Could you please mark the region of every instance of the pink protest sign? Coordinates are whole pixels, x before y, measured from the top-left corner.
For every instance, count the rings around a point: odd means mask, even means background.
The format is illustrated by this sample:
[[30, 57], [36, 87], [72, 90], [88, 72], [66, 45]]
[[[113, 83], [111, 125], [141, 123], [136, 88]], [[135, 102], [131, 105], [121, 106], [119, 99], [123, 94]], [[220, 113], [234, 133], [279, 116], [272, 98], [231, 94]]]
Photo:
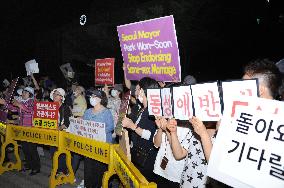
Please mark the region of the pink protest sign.
[[127, 79], [132, 80], [139, 80], [146, 76], [153, 78], [160, 81], [174, 81], [172, 80], [180, 81], [181, 77], [180, 68], [180, 63], [179, 52], [173, 16], [164, 17], [148, 20], [124, 25], [118, 26], [117, 29], [120, 42], [120, 45], [124, 62], [126, 65], [126, 75]]

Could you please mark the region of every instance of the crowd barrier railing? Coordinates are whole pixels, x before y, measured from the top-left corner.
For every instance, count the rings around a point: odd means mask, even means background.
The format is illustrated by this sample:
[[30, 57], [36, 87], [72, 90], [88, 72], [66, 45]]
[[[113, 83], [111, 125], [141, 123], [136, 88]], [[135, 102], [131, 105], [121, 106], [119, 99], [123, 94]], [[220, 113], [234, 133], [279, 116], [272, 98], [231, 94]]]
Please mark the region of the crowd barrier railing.
[[[57, 147], [58, 149], [54, 154], [52, 162], [52, 168], [49, 180], [49, 188], [54, 188], [58, 185], [69, 183], [73, 185], [75, 177], [71, 164], [71, 152], [79, 154], [83, 156], [88, 157], [106, 164], [108, 164], [108, 171], [105, 172], [102, 181], [103, 188], [107, 188], [109, 180], [112, 175], [117, 174], [124, 187], [128, 188], [132, 187], [139, 188], [156, 188], [157, 184], [148, 182], [144, 176], [140, 172], [128, 159], [119, 146], [120, 145], [102, 142], [76, 135], [63, 131], [30, 127], [17, 126], [13, 125], [4, 125], [0, 125], [0, 133], [3, 137], [0, 160], [0, 175], [7, 171], [16, 170], [20, 170], [22, 165], [19, 154], [17, 141], [23, 141]], [[67, 175], [63, 174], [56, 176], [56, 174], [58, 167], [58, 160], [60, 155], [66, 154], [66, 164], [69, 172]], [[5, 156], [6, 148], [9, 144], [14, 145], [14, 154], [16, 158], [16, 162], [7, 162], [5, 165], [3, 164]]]

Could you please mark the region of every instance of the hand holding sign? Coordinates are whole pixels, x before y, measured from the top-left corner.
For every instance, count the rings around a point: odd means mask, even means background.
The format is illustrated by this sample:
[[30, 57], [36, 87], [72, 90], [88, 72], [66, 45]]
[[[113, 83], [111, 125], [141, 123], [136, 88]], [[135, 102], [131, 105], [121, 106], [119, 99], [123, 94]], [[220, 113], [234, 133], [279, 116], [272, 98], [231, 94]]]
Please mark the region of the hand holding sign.
[[169, 119], [167, 124], [167, 128], [170, 132], [172, 134], [176, 134], [177, 132], [177, 121], [174, 119]]
[[192, 125], [194, 129], [195, 132], [201, 137], [206, 134], [208, 134], [205, 126], [202, 121], [197, 118], [198, 117], [193, 116], [190, 120], [189, 118], [189, 121]]
[[158, 128], [165, 130], [166, 130], [167, 122], [167, 120], [163, 117], [157, 116], [154, 118], [156, 118], [155, 122]]
[[131, 119], [130, 119], [126, 117], [122, 120], [122, 126], [126, 128], [129, 128], [133, 130], [137, 127], [136, 126]]

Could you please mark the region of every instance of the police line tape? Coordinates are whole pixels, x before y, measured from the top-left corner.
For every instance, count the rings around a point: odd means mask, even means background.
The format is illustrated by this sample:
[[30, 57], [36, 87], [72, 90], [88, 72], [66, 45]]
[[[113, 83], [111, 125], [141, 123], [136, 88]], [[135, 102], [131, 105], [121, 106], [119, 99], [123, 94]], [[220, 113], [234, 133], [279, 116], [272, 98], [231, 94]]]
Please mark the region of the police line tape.
[[[116, 173], [125, 187], [143, 187], [154, 188], [158, 186], [153, 182], [149, 183], [139, 171], [127, 158], [119, 146], [86, 138], [62, 131], [30, 127], [17, 126], [13, 125], [7, 125], [5, 128], [5, 141], [2, 145], [1, 149], [0, 164], [0, 175], [7, 171], [16, 170], [20, 170], [22, 165], [19, 155], [17, 141], [23, 141], [58, 147], [58, 151], [54, 153], [52, 170], [49, 182], [49, 187], [54, 188], [58, 185], [68, 183], [73, 184], [75, 177], [71, 165], [71, 152], [73, 152], [88, 157], [106, 164], [108, 164], [108, 171], [104, 175], [102, 182], [104, 187], [108, 187], [109, 178]], [[66, 159], [68, 171], [70, 172], [68, 176], [64, 175], [56, 176], [58, 165], [58, 157], [62, 154], [66, 154]], [[14, 145], [14, 153], [16, 157], [16, 163], [9, 162], [4, 166], [3, 163], [5, 156], [5, 147], [10, 144]], [[0, 125], [0, 131], [2, 126]]]

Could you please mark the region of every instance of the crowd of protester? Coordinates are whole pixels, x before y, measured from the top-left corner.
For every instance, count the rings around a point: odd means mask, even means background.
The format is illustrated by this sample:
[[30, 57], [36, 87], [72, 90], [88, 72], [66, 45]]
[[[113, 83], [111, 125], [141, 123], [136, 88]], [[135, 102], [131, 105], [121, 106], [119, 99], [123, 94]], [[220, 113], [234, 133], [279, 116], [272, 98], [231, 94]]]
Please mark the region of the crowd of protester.
[[[171, 118], [149, 116], [147, 105], [147, 89], [195, 84], [198, 81], [191, 75], [186, 76], [181, 83], [176, 82], [168, 83], [159, 82], [149, 77], [145, 77], [138, 81], [132, 81], [125, 79], [123, 84], [116, 84], [111, 87], [107, 85], [95, 88], [93, 87], [84, 87], [76, 81], [71, 82], [68, 88], [58, 88], [55, 83], [47, 77], [42, 77], [39, 83], [32, 73], [31, 77], [32, 81], [32, 85], [25, 85], [19, 84], [15, 90], [13, 102], [8, 105], [10, 123], [32, 127], [33, 107], [34, 101], [52, 101], [60, 103], [59, 113], [58, 130], [63, 131], [67, 129], [70, 123], [69, 117], [81, 118], [87, 120], [105, 123], [106, 143], [118, 143], [118, 135], [115, 134], [114, 130], [118, 120], [121, 97], [124, 92], [128, 90], [132, 91], [130, 103], [130, 108], [127, 115], [122, 121], [122, 126], [129, 131], [131, 157], [131, 161], [148, 181], [157, 183], [157, 187], [182, 187], [186, 188], [193, 187], [227, 187], [206, 176], [207, 166], [215, 138], [218, 137], [218, 128], [221, 122], [202, 122], [197, 117], [193, 117], [187, 121], [181, 121]], [[282, 75], [275, 63], [265, 59], [250, 62], [245, 66], [243, 74], [239, 78], [246, 79], [258, 78], [259, 87], [259, 96], [263, 98], [270, 99], [282, 100], [284, 95]], [[101, 187], [104, 172], [107, 171], [107, 165], [100, 162], [72, 152], [72, 167], [75, 174], [79, 166], [80, 161], [84, 159], [84, 186], [88, 188], [95, 187]], [[40, 147], [36, 144], [27, 142], [20, 142], [24, 154], [25, 162], [21, 171], [30, 171], [31, 176], [40, 173], [40, 159], [37, 147]], [[58, 162], [58, 169], [57, 174], [69, 174], [66, 164], [66, 156], [60, 155]], [[4, 99], [7, 94], [7, 87], [2, 89], [0, 98], [0, 104], [7, 105]], [[56, 147], [50, 146], [49, 150], [52, 157], [57, 149]]]

